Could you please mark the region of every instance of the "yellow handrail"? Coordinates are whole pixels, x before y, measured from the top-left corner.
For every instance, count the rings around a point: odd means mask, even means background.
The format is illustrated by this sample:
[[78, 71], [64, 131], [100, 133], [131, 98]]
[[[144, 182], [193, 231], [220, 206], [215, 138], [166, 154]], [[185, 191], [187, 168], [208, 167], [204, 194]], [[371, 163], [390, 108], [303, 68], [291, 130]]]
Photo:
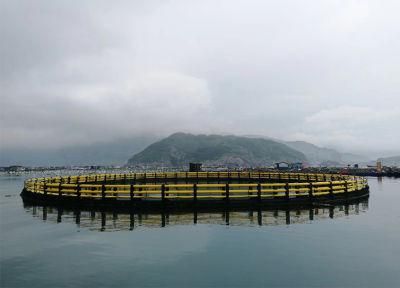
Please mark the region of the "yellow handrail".
[[[255, 198], [284, 197], [291, 198], [308, 196], [309, 197], [331, 194], [349, 193], [362, 190], [368, 187], [367, 180], [362, 177], [332, 174], [290, 173], [266, 172], [235, 172], [161, 172], [118, 174], [102, 174], [40, 178], [34, 178], [26, 180], [24, 186], [25, 190], [32, 193], [56, 196], [80, 197], [97, 199], [102, 198], [131, 199], [216, 199]], [[197, 183], [199, 180], [221, 181], [224, 183]], [[230, 183], [230, 179], [235, 181], [239, 179], [246, 180], [251, 183]], [[186, 181], [191, 184], [171, 183], [173, 181]], [[273, 181], [278, 180], [279, 182], [266, 183], [262, 181]], [[125, 184], [128, 180], [132, 184]], [[162, 181], [158, 183], [147, 183], [152, 182]]]

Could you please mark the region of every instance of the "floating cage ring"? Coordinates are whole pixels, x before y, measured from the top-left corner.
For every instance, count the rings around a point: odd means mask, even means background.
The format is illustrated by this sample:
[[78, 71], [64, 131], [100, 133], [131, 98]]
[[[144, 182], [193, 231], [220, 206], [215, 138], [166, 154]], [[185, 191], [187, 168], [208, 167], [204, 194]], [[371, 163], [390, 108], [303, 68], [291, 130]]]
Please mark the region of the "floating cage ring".
[[108, 206], [145, 206], [151, 208], [166, 204], [177, 205], [226, 204], [289, 205], [298, 205], [316, 202], [337, 202], [360, 198], [368, 197], [369, 193], [367, 180], [363, 177], [333, 174], [290, 173], [270, 172], [147, 172], [145, 173], [111, 174], [97, 174], [42, 178], [34, 178], [26, 180], [21, 195], [24, 200], [73, 205]]

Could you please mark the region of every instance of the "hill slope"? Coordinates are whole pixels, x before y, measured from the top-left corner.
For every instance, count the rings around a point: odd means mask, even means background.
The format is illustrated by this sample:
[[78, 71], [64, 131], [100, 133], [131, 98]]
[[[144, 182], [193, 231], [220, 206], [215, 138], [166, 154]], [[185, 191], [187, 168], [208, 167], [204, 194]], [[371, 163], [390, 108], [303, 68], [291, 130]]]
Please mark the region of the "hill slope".
[[268, 166], [276, 162], [285, 161], [290, 162], [305, 161], [306, 157], [301, 153], [283, 144], [270, 140], [263, 139], [232, 136], [208, 135], [196, 135], [181, 133], [176, 133], [162, 140], [152, 144], [142, 151], [129, 159], [128, 166], [153, 165], [157, 165], [171, 167], [183, 167], [187, 166], [189, 162], [200, 162], [206, 165], [213, 165], [240, 166], [245, 167]]
[[381, 161], [384, 166], [393, 166], [400, 167], [400, 156], [394, 156], [392, 157], [388, 157], [380, 158], [376, 161]]
[[291, 141], [284, 143], [293, 149], [302, 152], [306, 156], [309, 163], [313, 165], [318, 165], [326, 163], [331, 163], [335, 166], [342, 164], [351, 164], [363, 162], [368, 161], [365, 157], [348, 153], [341, 153], [333, 149], [319, 147], [313, 144], [303, 141]]
[[286, 145], [298, 151], [300, 151], [306, 156], [308, 161], [313, 164], [318, 164], [325, 161], [340, 161], [341, 157], [340, 153], [332, 149], [324, 148], [322, 148], [310, 143], [302, 141], [293, 141], [289, 142], [286, 142]]
[[154, 142], [157, 138], [153, 136], [136, 136], [138, 137], [117, 140], [106, 143], [97, 143], [86, 146], [78, 146], [55, 149], [8, 149], [0, 150], [0, 166], [18, 165], [27, 166], [58, 166], [81, 165], [124, 165], [127, 159], [133, 154], [141, 151], [150, 144]]

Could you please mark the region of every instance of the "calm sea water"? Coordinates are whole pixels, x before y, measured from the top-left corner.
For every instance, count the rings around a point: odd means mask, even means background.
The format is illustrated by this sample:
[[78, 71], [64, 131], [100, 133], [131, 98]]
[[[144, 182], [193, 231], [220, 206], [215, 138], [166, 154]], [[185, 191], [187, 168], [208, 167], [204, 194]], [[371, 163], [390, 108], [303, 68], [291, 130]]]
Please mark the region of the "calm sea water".
[[291, 211], [253, 211], [206, 213], [152, 214], [124, 214], [61, 210], [51, 207], [40, 207], [24, 206], [19, 194], [26, 176], [13, 176], [1, 175], [0, 180], [0, 287], [268, 287], [400, 287], [400, 179], [382, 178], [369, 178], [370, 199], [354, 205], [320, 209]]

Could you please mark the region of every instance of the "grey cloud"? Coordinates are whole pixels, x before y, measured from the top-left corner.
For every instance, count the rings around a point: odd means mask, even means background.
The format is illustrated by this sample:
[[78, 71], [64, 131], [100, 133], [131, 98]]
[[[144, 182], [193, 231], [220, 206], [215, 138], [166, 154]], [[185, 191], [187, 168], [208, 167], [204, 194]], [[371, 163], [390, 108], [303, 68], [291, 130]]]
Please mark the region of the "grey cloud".
[[400, 103], [400, 22], [397, 15], [400, 5], [395, 1], [214, 1], [124, 1], [111, 4], [106, 1], [3, 1], [0, 5], [1, 58], [0, 85], [1, 122], [0, 129], [2, 147], [19, 147], [28, 144], [34, 147], [52, 146], [56, 147], [85, 144], [144, 133], [163, 135], [182, 130], [197, 133], [257, 134], [286, 139], [311, 141], [318, 144], [354, 151], [380, 148], [395, 151], [400, 143], [398, 130]]

